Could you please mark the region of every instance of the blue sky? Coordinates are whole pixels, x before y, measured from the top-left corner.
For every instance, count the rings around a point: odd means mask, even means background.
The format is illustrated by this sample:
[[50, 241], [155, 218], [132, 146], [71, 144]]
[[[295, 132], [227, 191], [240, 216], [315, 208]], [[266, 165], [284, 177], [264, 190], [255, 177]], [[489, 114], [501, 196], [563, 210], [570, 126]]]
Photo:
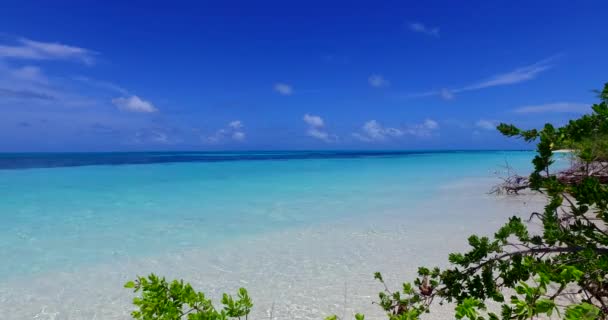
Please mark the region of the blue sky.
[[452, 1], [211, 1], [165, 3], [92, 1], [85, 3], [62, 1], [47, 5], [23, 0], [3, 2], [0, 13], [0, 151], [228, 150], [277, 149], [472, 149], [522, 148], [527, 145], [503, 138], [492, 129], [497, 122], [510, 122], [526, 127], [536, 127], [548, 122], [561, 123], [586, 111], [596, 99], [592, 90], [600, 88], [608, 79], [606, 1], [473, 1], [456, 3]]

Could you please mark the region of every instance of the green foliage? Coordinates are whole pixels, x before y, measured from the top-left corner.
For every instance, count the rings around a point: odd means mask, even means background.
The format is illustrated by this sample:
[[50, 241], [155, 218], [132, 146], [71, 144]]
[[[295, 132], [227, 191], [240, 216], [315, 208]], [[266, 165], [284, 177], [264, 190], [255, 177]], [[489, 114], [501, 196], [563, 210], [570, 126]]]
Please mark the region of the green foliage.
[[[528, 142], [536, 142], [537, 155], [533, 160], [534, 170], [529, 179], [531, 189], [547, 195], [547, 203], [543, 212], [532, 214], [531, 218], [543, 224], [541, 232], [531, 233], [526, 222], [514, 216], [491, 237], [469, 236], [469, 252], [449, 254], [450, 267], [444, 270], [420, 268], [414, 283], [405, 283], [401, 292], [388, 294], [387, 289], [379, 294], [379, 304], [387, 313], [389, 319], [419, 319], [421, 314], [431, 312], [433, 299], [455, 303], [455, 318], [460, 319], [535, 319], [541, 316], [555, 316], [565, 319], [608, 319], [608, 185], [608, 109], [608, 82], [600, 94], [601, 102], [592, 106], [592, 113], [571, 121], [567, 125], [557, 128], [548, 123], [540, 130], [523, 130], [508, 124], [501, 124], [496, 128], [507, 137], [519, 137]], [[553, 150], [572, 147], [579, 165], [567, 175], [552, 172]], [[497, 315], [486, 310], [487, 300], [501, 304], [501, 314]], [[376, 273], [374, 277], [386, 287], [380, 273]], [[506, 292], [513, 293], [505, 298]]]
[[222, 304], [226, 306], [224, 309], [228, 317], [238, 318], [245, 317], [249, 314], [251, 309], [253, 305], [251, 300], [245, 288], [239, 288], [237, 295], [238, 300], [234, 300], [233, 297], [225, 293], [223, 295], [222, 300]]
[[571, 305], [566, 309], [565, 316], [565, 320], [590, 320], [597, 319], [600, 315], [600, 310], [595, 306], [585, 302], [582, 303]]
[[215, 309], [211, 300], [206, 298], [204, 294], [193, 289], [190, 284], [175, 280], [169, 283], [164, 279], [152, 274], [147, 277], [139, 277], [134, 281], [127, 282], [123, 287], [132, 289], [136, 292], [141, 292], [141, 297], [133, 298], [133, 304], [139, 309], [132, 312], [133, 318], [144, 320], [158, 319], [167, 320], [185, 319], [194, 320], [223, 320], [233, 318], [247, 318], [253, 305], [245, 288], [239, 288], [236, 300], [228, 294], [224, 294], [222, 299], [223, 309], [219, 311]]
[[[356, 315], [355, 313], [355, 320], [365, 320], [365, 316], [362, 314], [357, 313]], [[333, 315], [325, 318], [325, 320], [339, 320], [340, 318], [335, 315]]]

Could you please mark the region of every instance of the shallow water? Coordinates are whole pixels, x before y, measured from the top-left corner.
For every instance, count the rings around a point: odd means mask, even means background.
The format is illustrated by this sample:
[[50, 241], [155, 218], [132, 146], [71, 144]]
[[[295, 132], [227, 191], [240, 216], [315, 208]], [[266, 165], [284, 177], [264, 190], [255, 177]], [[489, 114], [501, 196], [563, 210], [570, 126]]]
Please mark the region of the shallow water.
[[252, 291], [256, 318], [296, 319], [319, 318], [330, 313], [348, 314], [357, 311], [377, 312], [370, 304], [379, 288], [370, 278], [374, 271], [384, 271], [396, 281], [411, 277], [418, 264], [441, 263], [447, 253], [464, 246], [467, 234], [479, 230], [491, 231], [515, 211], [526, 211], [528, 206], [519, 200], [490, 197], [485, 194], [506, 161], [522, 173], [530, 170], [531, 152], [454, 152], [369, 154], [361, 153], [278, 153], [212, 154], [213, 160], [185, 154], [161, 154], [166, 158], [181, 158], [179, 162], [135, 161], [136, 155], [131, 154], [128, 161], [110, 159], [108, 165], [56, 158], [46, 164], [38, 159], [35, 165], [22, 166], [6, 165], [0, 172], [0, 268], [0, 318], [34, 319], [127, 319], [132, 295], [120, 285], [135, 275], [153, 272], [190, 281], [198, 288], [217, 296], [220, 292], [244, 286]]

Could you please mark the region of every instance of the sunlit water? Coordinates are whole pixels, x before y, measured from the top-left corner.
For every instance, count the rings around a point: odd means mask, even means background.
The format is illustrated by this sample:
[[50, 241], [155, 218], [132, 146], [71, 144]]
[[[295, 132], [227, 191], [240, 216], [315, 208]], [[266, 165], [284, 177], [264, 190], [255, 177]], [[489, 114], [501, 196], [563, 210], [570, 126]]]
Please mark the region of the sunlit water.
[[385, 271], [401, 280], [414, 273], [416, 265], [435, 262], [463, 244], [467, 234], [485, 226], [491, 230], [519, 208], [510, 200], [500, 200], [485, 193], [507, 163], [521, 173], [530, 172], [532, 152], [443, 152], [421, 153], [277, 153], [202, 153], [51, 155], [0, 155], [0, 319], [127, 319], [132, 295], [120, 285], [135, 275], [153, 272], [185, 279], [213, 295], [242, 286], [250, 288], [256, 304], [254, 315], [258, 318], [319, 318], [328, 312], [346, 314], [371, 309], [377, 288], [371, 279], [371, 271]]

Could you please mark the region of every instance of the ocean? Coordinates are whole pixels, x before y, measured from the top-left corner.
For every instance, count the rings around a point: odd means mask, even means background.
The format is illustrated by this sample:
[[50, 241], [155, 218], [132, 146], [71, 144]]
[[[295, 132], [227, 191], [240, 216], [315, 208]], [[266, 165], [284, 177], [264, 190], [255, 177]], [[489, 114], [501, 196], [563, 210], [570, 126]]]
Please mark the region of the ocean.
[[[328, 312], [358, 312], [354, 302], [374, 299], [373, 282], [355, 289], [357, 283], [370, 279], [372, 268], [392, 270], [405, 267], [402, 258], [387, 257], [388, 252], [430, 245], [433, 241], [420, 241], [411, 247], [412, 234], [427, 235], [448, 230], [459, 230], [455, 236], [464, 240], [467, 232], [490, 219], [489, 226], [498, 225], [505, 215], [486, 216], [497, 200], [484, 193], [505, 174], [506, 163], [521, 175], [530, 172], [533, 151], [499, 151], [335, 152], [299, 151], [295, 152], [196, 152], [0, 154], [0, 319], [128, 319], [132, 294], [122, 287], [122, 283], [138, 274], [153, 272], [186, 279], [212, 295], [240, 286], [251, 287], [258, 318], [313, 319]], [[337, 292], [315, 292], [325, 284], [343, 278], [353, 282], [347, 285], [339, 281]], [[452, 238], [445, 238], [443, 247], [437, 253], [447, 253]], [[503, 202], [495, 205], [505, 212], [514, 207]], [[342, 298], [350, 289], [361, 293]], [[423, 253], [415, 253], [422, 264], [425, 260]]]

